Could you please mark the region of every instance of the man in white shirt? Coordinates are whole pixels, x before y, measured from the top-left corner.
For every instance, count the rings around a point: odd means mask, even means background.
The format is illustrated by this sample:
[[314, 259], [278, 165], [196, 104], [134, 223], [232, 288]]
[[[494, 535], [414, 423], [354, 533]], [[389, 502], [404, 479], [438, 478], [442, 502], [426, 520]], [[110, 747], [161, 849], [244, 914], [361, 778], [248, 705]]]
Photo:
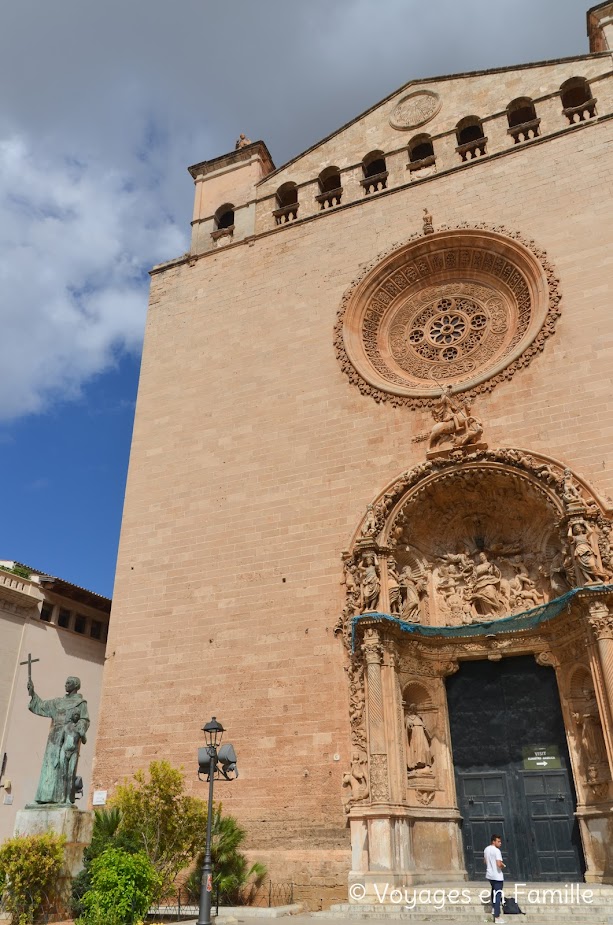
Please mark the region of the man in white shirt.
[[484, 860], [486, 867], [486, 877], [490, 883], [492, 894], [492, 910], [494, 918], [494, 923], [503, 923], [504, 921], [500, 914], [501, 910], [501, 903], [503, 899], [503, 884], [504, 878], [503, 871], [505, 865], [502, 859], [501, 848], [501, 837], [494, 833], [491, 838], [491, 844], [484, 851]]

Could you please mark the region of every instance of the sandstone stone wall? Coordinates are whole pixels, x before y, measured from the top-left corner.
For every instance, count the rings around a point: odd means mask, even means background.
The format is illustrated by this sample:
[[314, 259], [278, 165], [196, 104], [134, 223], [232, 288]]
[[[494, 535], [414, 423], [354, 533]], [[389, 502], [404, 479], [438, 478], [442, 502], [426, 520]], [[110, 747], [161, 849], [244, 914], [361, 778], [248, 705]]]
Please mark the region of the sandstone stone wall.
[[424, 447], [410, 438], [431, 428], [430, 413], [378, 404], [358, 391], [341, 371], [333, 350], [333, 329], [344, 290], [376, 255], [421, 230], [423, 209], [429, 208], [435, 225], [485, 222], [517, 231], [546, 250], [559, 277], [563, 298], [556, 332], [528, 366], [473, 404], [490, 447], [515, 446], [560, 458], [604, 494], [613, 493], [611, 394], [613, 361], [611, 219], [613, 119], [603, 118], [549, 139], [400, 190], [393, 189], [343, 208], [154, 273], [120, 548], [93, 787], [112, 790], [117, 781], [158, 757], [186, 766], [193, 791], [204, 798], [206, 788], [196, 780], [195, 750], [202, 743], [201, 726], [214, 714], [224, 724], [238, 754], [240, 779], [217, 785], [216, 796], [248, 829], [251, 854], [266, 861], [273, 880], [295, 879], [314, 904], [342, 893], [349, 867], [349, 838], [341, 802], [341, 778], [351, 759], [343, 648], [332, 632], [343, 602], [341, 556], [372, 497], [400, 472], [424, 460]]

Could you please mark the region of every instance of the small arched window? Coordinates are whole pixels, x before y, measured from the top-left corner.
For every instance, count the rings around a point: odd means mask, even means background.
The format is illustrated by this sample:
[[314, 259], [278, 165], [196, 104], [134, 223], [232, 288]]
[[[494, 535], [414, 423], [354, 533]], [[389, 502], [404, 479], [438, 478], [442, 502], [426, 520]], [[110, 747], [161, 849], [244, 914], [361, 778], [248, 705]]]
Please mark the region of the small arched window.
[[293, 221], [297, 218], [298, 208], [298, 191], [296, 183], [290, 181], [281, 185], [277, 191], [276, 196], [278, 208], [273, 213], [277, 225], [281, 225]]
[[435, 164], [435, 158], [433, 145], [431, 137], [427, 134], [420, 134], [411, 139], [408, 146], [409, 154], [409, 170], [416, 171], [428, 167]]
[[364, 179], [361, 181], [367, 195], [387, 188], [387, 179], [388, 175], [384, 153], [379, 150], [374, 150], [364, 157], [362, 164]]
[[[233, 237], [235, 212], [233, 204], [226, 203], [216, 210], [214, 218], [214, 229], [211, 235], [214, 242], [221, 240]], [[221, 243], [228, 243], [226, 241]]]
[[564, 113], [570, 124], [586, 121], [596, 116], [596, 100], [593, 96], [588, 81], [582, 77], [571, 77], [560, 86], [560, 94]]
[[523, 142], [532, 138], [537, 137], [540, 133], [539, 126], [541, 121], [537, 117], [535, 108], [531, 99], [526, 97], [521, 97], [510, 102], [507, 108], [508, 132], [512, 137], [515, 144]]
[[215, 225], [217, 230], [227, 230], [234, 227], [234, 206], [230, 204], [225, 204], [219, 208], [215, 214]]
[[318, 178], [320, 193], [316, 198], [320, 205], [320, 209], [324, 210], [340, 204], [342, 195], [342, 189], [340, 171], [338, 167], [334, 166], [330, 166], [322, 171]]
[[467, 161], [487, 154], [486, 150], [487, 138], [485, 137], [481, 120], [476, 116], [468, 116], [461, 120], [456, 127], [456, 136], [458, 143], [457, 150], [460, 155], [462, 161]]

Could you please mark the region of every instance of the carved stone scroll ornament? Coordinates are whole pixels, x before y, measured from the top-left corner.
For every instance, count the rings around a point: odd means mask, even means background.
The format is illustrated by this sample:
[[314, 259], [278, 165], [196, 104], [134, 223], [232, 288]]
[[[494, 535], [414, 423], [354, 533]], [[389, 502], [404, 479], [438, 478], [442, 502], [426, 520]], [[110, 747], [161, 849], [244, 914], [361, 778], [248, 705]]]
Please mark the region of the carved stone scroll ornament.
[[364, 679], [364, 669], [354, 656], [348, 669], [349, 687], [349, 712], [352, 743], [354, 748], [365, 751], [367, 741], [365, 723], [365, 702]]
[[372, 802], [387, 802], [389, 799], [388, 765], [387, 756], [383, 754], [373, 754], [370, 759], [370, 794]]

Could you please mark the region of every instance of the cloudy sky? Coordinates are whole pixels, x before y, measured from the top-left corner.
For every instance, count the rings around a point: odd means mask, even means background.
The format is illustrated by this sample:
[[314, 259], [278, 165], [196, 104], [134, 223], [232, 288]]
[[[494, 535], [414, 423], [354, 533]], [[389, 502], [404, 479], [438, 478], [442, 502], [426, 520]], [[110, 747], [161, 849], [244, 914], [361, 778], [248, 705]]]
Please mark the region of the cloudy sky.
[[3, 495], [0, 558], [13, 558], [105, 594], [111, 595], [146, 304], [149, 266], [186, 251], [193, 190], [186, 166], [231, 150], [240, 131], [266, 142], [278, 166], [413, 78], [587, 53], [586, 0], [367, 0], [106, 0], [105, 4], [78, 0], [7, 0], [0, 39], [0, 319], [0, 461]]

